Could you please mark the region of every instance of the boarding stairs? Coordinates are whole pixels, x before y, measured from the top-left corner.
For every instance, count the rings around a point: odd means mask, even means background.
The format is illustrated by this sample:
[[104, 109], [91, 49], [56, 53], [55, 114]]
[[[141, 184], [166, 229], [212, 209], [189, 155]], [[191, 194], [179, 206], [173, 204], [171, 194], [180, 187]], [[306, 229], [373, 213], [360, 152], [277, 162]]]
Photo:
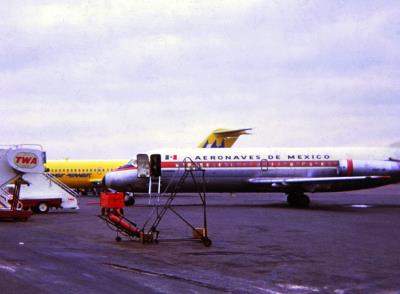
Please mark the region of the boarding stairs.
[[[73, 190], [66, 186], [54, 177], [46, 173], [44, 165], [46, 157], [42, 147], [37, 145], [32, 146], [18, 145], [0, 149], [0, 207], [4, 210], [22, 210], [22, 203], [26, 205], [25, 209], [43, 207], [43, 205], [47, 206], [47, 210], [51, 207], [58, 207], [74, 209], [79, 209], [77, 198], [79, 195]], [[7, 190], [10, 186], [11, 190]]]
[[74, 190], [70, 188], [70, 187], [66, 185], [56, 177], [53, 175], [49, 173], [44, 173], [44, 176], [52, 182], [59, 186], [62, 189], [67, 193], [75, 197], [76, 198], [80, 197], [79, 193], [78, 193]]
[[[22, 177], [24, 174], [33, 173], [44, 173], [45, 153], [40, 145], [9, 145], [0, 147], [0, 219], [22, 219], [26, 220], [33, 212], [23, 210], [22, 207], [21, 202], [19, 202], [19, 193], [21, 185], [24, 181]], [[16, 186], [12, 195], [10, 195], [5, 189], [8, 184], [12, 184]]]
[[8, 201], [10, 197], [8, 193], [2, 188], [0, 188], [0, 209], [10, 209], [11, 206], [10, 205]]
[[149, 186], [148, 193], [150, 196], [152, 195], [153, 191], [157, 191], [157, 194], [160, 194], [161, 186], [161, 176], [155, 177], [151, 176], [149, 177], [149, 181], [148, 188]]
[[[153, 235], [157, 240], [159, 234], [158, 227], [168, 210], [174, 214], [192, 229], [194, 238], [201, 240], [206, 247], [210, 246], [212, 242], [208, 237], [206, 206], [205, 170], [199, 166], [190, 158], [186, 157], [182, 162], [162, 193], [158, 192], [157, 201], [155, 202], [154, 209], [146, 221], [141, 230], [148, 235]], [[181, 190], [187, 180], [192, 180], [193, 184], [196, 188], [196, 191], [200, 198], [203, 209], [203, 228], [195, 228], [183, 215], [173, 208], [172, 204], [177, 195]], [[160, 206], [160, 196], [164, 196], [168, 197], [164, 204]], [[160, 175], [158, 185], [158, 191], [161, 189], [161, 177]], [[146, 229], [147, 225], [152, 221], [153, 219], [150, 229]], [[148, 183], [151, 188], [151, 176]]]

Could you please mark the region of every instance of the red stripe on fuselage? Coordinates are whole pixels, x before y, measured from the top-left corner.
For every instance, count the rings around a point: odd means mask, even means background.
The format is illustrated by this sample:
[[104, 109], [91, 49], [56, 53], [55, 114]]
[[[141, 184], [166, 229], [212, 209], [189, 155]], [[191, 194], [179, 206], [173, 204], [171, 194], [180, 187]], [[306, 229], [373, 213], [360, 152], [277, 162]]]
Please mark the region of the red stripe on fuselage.
[[[222, 168], [241, 167], [245, 168], [252, 167], [261, 167], [261, 165], [265, 167], [285, 167], [292, 168], [301, 167], [305, 168], [310, 167], [336, 167], [339, 165], [339, 161], [328, 160], [318, 160], [314, 161], [266, 161], [261, 164], [261, 161], [208, 161], [194, 162], [197, 166], [205, 168]], [[161, 165], [162, 168], [173, 168], [184, 167], [185, 163], [176, 161], [171, 161], [167, 162], [162, 162]], [[186, 167], [190, 167], [194, 165], [191, 163], [186, 163]]]
[[[339, 166], [339, 162], [331, 160], [315, 160], [311, 161], [266, 161], [262, 163], [262, 161], [199, 161], [195, 162], [196, 165], [203, 168], [254, 168], [264, 166], [262, 167], [283, 168], [310, 168], [319, 167], [335, 167]], [[185, 163], [178, 161], [166, 161], [161, 163], [161, 168], [183, 168], [185, 165]], [[133, 166], [128, 167], [121, 167], [113, 171], [137, 170], [137, 167]], [[193, 166], [193, 163], [187, 162], [185, 167], [189, 167]]]
[[347, 161], [347, 176], [352, 176], [353, 174], [353, 160], [349, 159]]

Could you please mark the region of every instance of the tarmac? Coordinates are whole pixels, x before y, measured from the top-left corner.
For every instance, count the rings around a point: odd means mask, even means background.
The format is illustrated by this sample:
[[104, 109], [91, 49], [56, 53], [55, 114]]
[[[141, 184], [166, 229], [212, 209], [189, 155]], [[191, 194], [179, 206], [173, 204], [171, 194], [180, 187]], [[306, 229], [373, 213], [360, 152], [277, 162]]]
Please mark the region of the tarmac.
[[[79, 199], [80, 211], [52, 211], [44, 215], [34, 215], [26, 222], [0, 222], [1, 241], [0, 252], [0, 293], [272, 293], [400, 293], [400, 186], [394, 185], [370, 190], [340, 193], [311, 194], [311, 206], [307, 209], [294, 209], [287, 207], [284, 194], [208, 194], [207, 199], [208, 234], [213, 244], [206, 248], [201, 242], [190, 240], [192, 230], [170, 210], [159, 225], [160, 235], [158, 244], [146, 244], [124, 237], [120, 243], [115, 241], [116, 234], [98, 216], [100, 212], [98, 197], [83, 197]], [[196, 226], [202, 226], [202, 210], [198, 196], [194, 194], [184, 194], [177, 197], [173, 203], [175, 209]], [[125, 208], [125, 216], [142, 226], [155, 206], [148, 206], [149, 198], [145, 196], [138, 197], [136, 206]], [[152, 197], [151, 204], [157, 203], [157, 198]]]

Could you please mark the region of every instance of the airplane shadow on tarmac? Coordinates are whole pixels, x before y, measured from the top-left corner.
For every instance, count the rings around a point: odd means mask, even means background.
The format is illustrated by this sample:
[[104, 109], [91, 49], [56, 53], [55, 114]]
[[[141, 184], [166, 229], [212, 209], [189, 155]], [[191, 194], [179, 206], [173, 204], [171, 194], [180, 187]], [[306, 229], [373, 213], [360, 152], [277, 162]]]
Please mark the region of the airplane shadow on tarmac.
[[388, 204], [333, 204], [323, 205], [315, 204], [311, 204], [309, 208], [305, 210], [318, 211], [351, 212], [370, 212], [379, 209], [391, 209], [400, 210], [400, 205]]
[[[283, 203], [257, 204], [207, 204], [208, 208], [253, 208], [280, 209], [302, 211], [318, 211], [351, 213], [358, 212], [370, 212], [374, 210], [381, 209], [389, 209], [400, 210], [400, 205], [392, 204], [353, 204], [349, 203], [343, 204], [323, 204], [316, 202], [312, 202], [308, 208], [299, 208], [289, 207], [286, 203], [282, 202]], [[178, 204], [172, 206], [177, 207], [200, 206], [196, 204]]]
[[348, 204], [350, 203], [342, 204], [321, 204], [316, 202], [312, 202], [308, 208], [296, 208], [290, 207], [284, 203], [280, 204], [280, 203], [269, 204], [257, 205], [248, 205], [248, 207], [261, 207], [277, 209], [296, 210], [311, 211], [309, 212], [316, 211], [339, 212], [345, 212], [345, 213], [349, 212], [353, 213], [354, 212], [369, 212], [378, 209], [391, 209], [400, 210], [400, 205], [390, 204]]
[[[358, 208], [353, 208], [347, 205], [341, 205], [337, 204], [331, 205], [323, 205], [315, 203], [310, 204], [309, 208], [300, 208], [290, 207], [285, 203], [274, 203], [272, 204], [250, 204], [228, 205], [216, 205], [216, 207], [231, 207], [252, 208], [256, 208], [275, 209], [279, 209], [291, 211], [291, 210], [296, 211], [310, 211], [308, 212], [316, 211], [339, 212], [353, 212], [362, 210]], [[397, 207], [400, 208], [400, 206]], [[371, 208], [373, 207], [368, 207]]]

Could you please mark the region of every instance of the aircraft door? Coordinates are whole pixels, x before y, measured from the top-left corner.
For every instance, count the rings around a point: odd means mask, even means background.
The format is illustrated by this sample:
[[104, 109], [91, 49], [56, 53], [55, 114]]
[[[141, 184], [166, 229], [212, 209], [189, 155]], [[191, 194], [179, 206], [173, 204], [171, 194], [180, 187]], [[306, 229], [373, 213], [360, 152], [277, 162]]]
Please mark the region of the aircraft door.
[[150, 177], [150, 165], [149, 158], [147, 154], [137, 154], [137, 169], [138, 167], [137, 176], [139, 178], [146, 178]]
[[268, 171], [268, 161], [267, 159], [263, 159], [262, 161], [261, 159], [261, 171], [264, 172]]
[[154, 177], [160, 177], [161, 175], [161, 155], [159, 154], [152, 154], [150, 157], [150, 175]]

